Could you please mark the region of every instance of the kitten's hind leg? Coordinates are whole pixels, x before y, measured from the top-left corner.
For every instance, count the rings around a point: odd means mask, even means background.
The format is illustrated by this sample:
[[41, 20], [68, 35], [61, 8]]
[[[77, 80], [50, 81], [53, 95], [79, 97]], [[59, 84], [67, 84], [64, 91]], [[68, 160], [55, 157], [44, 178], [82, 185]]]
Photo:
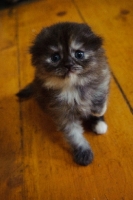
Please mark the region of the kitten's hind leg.
[[74, 158], [75, 162], [81, 165], [83, 165], [85, 166], [91, 163], [93, 159], [93, 154], [91, 148], [89, 144], [83, 136], [83, 129], [80, 122], [78, 121], [73, 121], [75, 122], [71, 122], [67, 123], [63, 129], [63, 131], [67, 140], [72, 147], [73, 149], [74, 154]]
[[105, 134], [107, 130], [108, 127], [105, 121], [104, 120], [104, 116], [97, 117], [95, 116], [90, 116], [89, 122], [92, 130], [96, 133], [99, 134]]

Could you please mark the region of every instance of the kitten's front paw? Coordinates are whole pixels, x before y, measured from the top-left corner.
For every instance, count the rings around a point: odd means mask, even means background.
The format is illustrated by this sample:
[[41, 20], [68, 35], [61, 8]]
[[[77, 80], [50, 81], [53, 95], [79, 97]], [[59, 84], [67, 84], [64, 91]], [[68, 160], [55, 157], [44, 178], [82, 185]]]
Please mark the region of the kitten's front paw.
[[93, 154], [91, 150], [92, 149], [89, 149], [83, 150], [81, 147], [75, 150], [74, 151], [74, 159], [76, 163], [81, 165], [86, 166], [92, 162], [93, 158]]

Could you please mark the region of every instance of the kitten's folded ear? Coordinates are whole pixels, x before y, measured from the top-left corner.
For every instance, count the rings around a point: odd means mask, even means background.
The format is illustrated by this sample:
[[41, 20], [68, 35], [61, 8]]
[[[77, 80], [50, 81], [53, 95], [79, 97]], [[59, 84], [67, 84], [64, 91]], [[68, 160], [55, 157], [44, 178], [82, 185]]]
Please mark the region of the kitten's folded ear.
[[89, 46], [93, 51], [94, 49], [94, 51], [99, 49], [102, 45], [103, 44], [103, 40], [100, 36], [94, 35], [89, 39]]
[[36, 36], [31, 45], [29, 48], [29, 52], [32, 56], [32, 62], [33, 66], [37, 66], [38, 63], [39, 65], [40, 60], [40, 56], [43, 55], [44, 51], [46, 50], [45, 45], [44, 45], [46, 41], [46, 37], [48, 36], [48, 28], [43, 28], [40, 33]]

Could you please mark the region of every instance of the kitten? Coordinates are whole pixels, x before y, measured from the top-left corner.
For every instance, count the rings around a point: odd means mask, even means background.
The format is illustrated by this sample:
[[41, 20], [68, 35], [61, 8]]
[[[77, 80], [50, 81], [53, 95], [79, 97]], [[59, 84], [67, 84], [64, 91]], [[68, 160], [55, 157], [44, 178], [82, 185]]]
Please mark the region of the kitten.
[[93, 159], [93, 153], [89, 144], [83, 136], [83, 131], [82, 120], [85, 119], [91, 122], [91, 126], [94, 132], [101, 134], [106, 133], [107, 127], [103, 117], [107, 107], [107, 100], [109, 91], [110, 75], [109, 67], [102, 47], [102, 39], [93, 33], [90, 27], [86, 24], [82, 24], [65, 22], [66, 23], [59, 23], [43, 29], [37, 36], [30, 49], [30, 52], [32, 56], [32, 63], [35, 67], [35, 77], [32, 83], [18, 93], [17, 95], [21, 98], [35, 97], [39, 104], [43, 109], [48, 111], [57, 125], [58, 129], [62, 131], [65, 137], [73, 149], [74, 159], [79, 165], [87, 165], [91, 163]]

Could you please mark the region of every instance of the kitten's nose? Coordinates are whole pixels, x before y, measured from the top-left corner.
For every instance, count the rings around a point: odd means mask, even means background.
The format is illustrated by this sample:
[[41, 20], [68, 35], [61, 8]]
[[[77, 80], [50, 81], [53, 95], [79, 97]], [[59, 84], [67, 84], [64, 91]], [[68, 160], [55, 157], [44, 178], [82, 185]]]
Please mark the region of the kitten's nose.
[[65, 64], [65, 66], [68, 70], [72, 70], [71, 69], [73, 65], [71, 62], [69, 62]]

